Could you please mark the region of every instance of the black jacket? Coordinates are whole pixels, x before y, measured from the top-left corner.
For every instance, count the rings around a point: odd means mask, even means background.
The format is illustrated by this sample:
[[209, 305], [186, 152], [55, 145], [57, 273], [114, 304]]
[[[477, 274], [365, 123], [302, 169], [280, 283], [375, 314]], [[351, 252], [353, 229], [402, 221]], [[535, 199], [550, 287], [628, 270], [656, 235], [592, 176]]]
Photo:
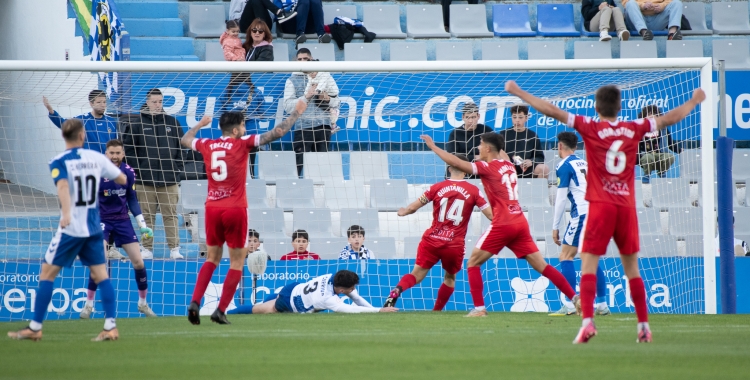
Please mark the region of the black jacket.
[[453, 154], [457, 153], [466, 155], [470, 161], [474, 160], [475, 156], [478, 152], [477, 149], [480, 143], [480, 136], [484, 133], [493, 132], [492, 128], [482, 124], [478, 124], [476, 128], [472, 131], [466, 131], [463, 125], [451, 131], [446, 147], [446, 151]]
[[[544, 163], [544, 152], [542, 148], [541, 143], [535, 132], [528, 128], [521, 132], [517, 132], [511, 128], [499, 132], [505, 139], [506, 146], [505, 151], [512, 161], [514, 156], [518, 156], [523, 160], [530, 159], [534, 165]], [[528, 169], [524, 172], [520, 166], [516, 165], [517, 173], [519, 177], [527, 177], [533, 175], [533, 167]]]
[[584, 21], [583, 25], [586, 31], [590, 31], [589, 26], [590, 22], [593, 18], [599, 11], [599, 6], [602, 2], [606, 2], [612, 6], [616, 6], [613, 0], [582, 0], [581, 13]]
[[127, 163], [136, 171], [136, 183], [158, 187], [162, 187], [177, 184], [184, 173], [184, 158], [180, 140], [183, 136], [183, 130], [176, 118], [165, 114], [152, 115], [147, 113], [132, 115], [124, 115], [119, 122], [123, 125], [123, 141]]
[[262, 46], [258, 46], [251, 49], [252, 50], [247, 50], [246, 55], [246, 61], [274, 61], [273, 45], [264, 45]]

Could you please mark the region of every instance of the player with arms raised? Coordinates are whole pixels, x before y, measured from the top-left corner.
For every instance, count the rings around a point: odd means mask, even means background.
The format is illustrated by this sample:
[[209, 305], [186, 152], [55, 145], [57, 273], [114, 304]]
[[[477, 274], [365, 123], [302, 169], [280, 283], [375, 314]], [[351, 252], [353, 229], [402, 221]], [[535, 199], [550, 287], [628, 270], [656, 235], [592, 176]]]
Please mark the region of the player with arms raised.
[[[455, 276], [461, 269], [464, 257], [467, 228], [475, 206], [477, 206], [488, 219], [492, 220], [492, 210], [476, 186], [464, 180], [465, 173], [449, 165], [450, 179], [434, 184], [418, 199], [404, 208], [399, 209], [398, 215], [403, 217], [414, 213], [432, 201], [433, 207], [433, 225], [425, 231], [418, 247], [415, 266], [412, 273], [404, 275], [390, 294], [384, 305], [385, 307], [394, 306], [403, 292], [421, 282], [432, 267], [440, 261], [445, 272], [444, 281], [439, 290], [433, 311], [442, 311], [454, 291], [455, 285]], [[468, 164], [468, 158], [464, 155], [457, 154], [454, 156]]]
[[246, 252], [246, 237], [248, 229], [246, 183], [249, 153], [254, 148], [271, 142], [280, 138], [289, 131], [297, 119], [307, 108], [307, 100], [299, 100], [295, 109], [289, 117], [271, 130], [261, 135], [245, 135], [245, 118], [241, 112], [229, 112], [222, 114], [218, 123], [223, 134], [219, 139], [195, 138], [198, 131], [211, 123], [211, 118], [206, 116], [183, 136], [181, 144], [201, 153], [204, 157], [208, 179], [208, 194], [205, 207], [206, 238], [208, 257], [201, 267], [188, 311], [188, 320], [195, 325], [200, 324], [200, 302], [214, 272], [222, 257], [222, 248], [225, 242], [229, 248], [230, 260], [230, 267], [224, 283], [218, 307], [211, 317], [212, 321], [221, 324], [228, 324], [225, 313], [227, 307], [234, 297], [237, 286], [240, 281]]
[[97, 194], [101, 178], [108, 178], [121, 185], [127, 185], [127, 177], [106, 157], [98, 152], [82, 148], [86, 134], [81, 119], [69, 119], [63, 123], [61, 128], [66, 147], [65, 151], [52, 159], [49, 165], [61, 206], [61, 217], [58, 229], [51, 242], [44, 258], [33, 308], [34, 315], [27, 328], [7, 333], [10, 338], [19, 340], [26, 339], [37, 341], [42, 338], [42, 324], [52, 298], [54, 281], [62, 267], [71, 267], [77, 255], [84, 266], [88, 266], [92, 277], [99, 286], [105, 314], [104, 329], [93, 341], [116, 340], [120, 337], [115, 323], [116, 303], [116, 294], [107, 272]]
[[430, 136], [425, 135], [421, 136], [429, 148], [451, 167], [469, 174], [479, 174], [492, 209], [492, 223], [478, 241], [467, 264], [470, 290], [475, 307], [467, 316], [472, 317], [483, 317], [487, 315], [483, 297], [483, 282], [481, 274], [481, 266], [505, 247], [509, 248], [519, 259], [523, 258], [537, 271], [547, 278], [568, 297], [578, 303], [578, 297], [563, 275], [553, 267], [547, 264], [532, 238], [527, 221], [518, 202], [517, 177], [515, 167], [504, 151], [505, 143], [503, 136], [493, 132], [481, 134], [481, 142], [479, 146], [479, 161], [472, 163], [466, 162], [437, 147]]
[[585, 343], [597, 334], [593, 319], [597, 277], [598, 257], [605, 254], [608, 243], [612, 237], [619, 248], [624, 272], [628, 279], [631, 296], [637, 315], [637, 342], [652, 342], [652, 336], [648, 322], [647, 299], [645, 287], [638, 268], [639, 235], [634, 190], [634, 166], [637, 160], [638, 144], [646, 133], [657, 131], [679, 122], [692, 112], [695, 107], [705, 99], [705, 93], [700, 89], [695, 90], [692, 99], [662, 116], [632, 121], [619, 121], [617, 116], [621, 108], [621, 92], [616, 86], [608, 85], [598, 89], [595, 96], [596, 111], [601, 121], [571, 114], [523, 90], [514, 81], [507, 81], [505, 87], [506, 91], [520, 98], [541, 113], [576, 129], [582, 136], [586, 147], [589, 166], [586, 198], [589, 202], [589, 211], [584, 228], [583, 243], [581, 248], [582, 272], [580, 283], [583, 324], [573, 343]]

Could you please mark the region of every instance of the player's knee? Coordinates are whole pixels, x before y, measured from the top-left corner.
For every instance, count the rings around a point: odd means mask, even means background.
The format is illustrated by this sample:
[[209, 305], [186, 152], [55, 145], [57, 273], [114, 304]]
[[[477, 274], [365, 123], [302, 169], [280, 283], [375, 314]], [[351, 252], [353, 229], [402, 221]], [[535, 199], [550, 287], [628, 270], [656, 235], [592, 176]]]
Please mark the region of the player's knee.
[[139, 270], [144, 268], [145, 266], [144, 262], [142, 259], [134, 260], [131, 259], [131, 262], [134, 269]]

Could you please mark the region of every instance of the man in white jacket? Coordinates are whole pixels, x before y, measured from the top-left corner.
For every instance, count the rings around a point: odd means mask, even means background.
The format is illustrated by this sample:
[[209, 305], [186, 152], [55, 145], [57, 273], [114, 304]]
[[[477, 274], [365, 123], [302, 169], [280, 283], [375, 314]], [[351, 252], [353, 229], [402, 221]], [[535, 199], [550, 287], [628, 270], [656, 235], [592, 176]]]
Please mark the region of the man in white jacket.
[[[287, 113], [291, 113], [297, 101], [304, 97], [308, 102], [308, 108], [298, 119], [293, 130], [293, 147], [295, 151], [298, 175], [302, 175], [304, 152], [327, 152], [331, 135], [337, 131], [336, 124], [340, 102], [339, 97], [339, 88], [330, 73], [324, 72], [295, 72], [286, 80], [284, 92], [284, 106]], [[310, 51], [306, 48], [300, 48], [296, 55], [296, 60], [301, 62], [314, 61]]]

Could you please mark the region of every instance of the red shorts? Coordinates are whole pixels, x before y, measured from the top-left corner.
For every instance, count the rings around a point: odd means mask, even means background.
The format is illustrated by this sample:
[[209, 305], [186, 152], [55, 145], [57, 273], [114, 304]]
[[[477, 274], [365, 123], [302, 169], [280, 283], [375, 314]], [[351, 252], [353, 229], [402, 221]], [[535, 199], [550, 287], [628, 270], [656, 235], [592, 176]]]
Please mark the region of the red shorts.
[[522, 223], [517, 223], [498, 226], [491, 224], [477, 242], [476, 248], [496, 255], [505, 247], [511, 250], [517, 258], [521, 258], [533, 253], [540, 251], [530, 233], [528, 224], [525, 219]]
[[229, 248], [237, 249], [245, 247], [247, 242], [248, 220], [247, 212], [246, 208], [237, 208], [211, 207], [205, 209], [206, 244], [209, 246], [222, 246], [226, 242]]
[[439, 246], [426, 242], [422, 240], [418, 247], [416, 259], [416, 265], [426, 269], [430, 269], [440, 261], [443, 269], [450, 274], [456, 274], [461, 270], [463, 262], [465, 247], [463, 243], [456, 245], [454, 241], [449, 245]]
[[605, 255], [610, 239], [613, 238], [621, 254], [627, 255], [636, 253], [640, 250], [637, 214], [635, 207], [620, 206], [607, 203], [600, 203], [590, 203], [581, 238], [583, 242], [580, 251], [586, 253], [597, 255]]

